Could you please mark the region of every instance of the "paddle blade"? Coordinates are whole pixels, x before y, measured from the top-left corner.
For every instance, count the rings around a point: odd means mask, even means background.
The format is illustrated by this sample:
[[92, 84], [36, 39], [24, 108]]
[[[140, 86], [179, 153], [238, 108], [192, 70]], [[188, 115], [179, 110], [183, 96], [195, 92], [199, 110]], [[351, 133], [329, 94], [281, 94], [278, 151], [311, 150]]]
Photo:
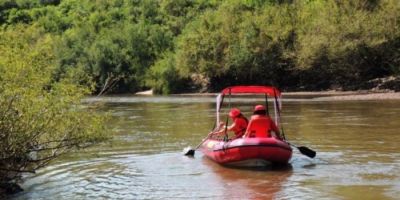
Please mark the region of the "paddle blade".
[[190, 147], [188, 147], [184, 149], [183, 152], [185, 156], [194, 156], [195, 152], [195, 150]]
[[302, 146], [301, 147], [297, 147], [301, 154], [302, 153], [304, 155], [309, 156], [307, 157], [314, 158], [316, 156], [316, 152], [306, 147]]

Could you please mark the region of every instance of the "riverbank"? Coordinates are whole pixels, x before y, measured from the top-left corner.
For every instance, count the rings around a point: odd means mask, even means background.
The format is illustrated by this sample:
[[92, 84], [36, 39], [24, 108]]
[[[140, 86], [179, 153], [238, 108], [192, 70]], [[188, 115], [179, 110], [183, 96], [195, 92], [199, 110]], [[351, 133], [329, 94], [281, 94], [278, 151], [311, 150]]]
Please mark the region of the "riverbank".
[[[318, 100], [400, 100], [400, 92], [396, 92], [388, 90], [383, 90], [375, 91], [371, 90], [353, 91], [336, 91], [333, 90], [329, 91], [314, 91], [292, 92], [282, 92], [283, 98], [302, 98]], [[180, 96], [214, 96], [218, 93], [186, 93], [184, 94], [174, 94]]]
[[379, 91], [329, 91], [307, 92], [283, 92], [282, 94], [284, 98], [295, 98], [299, 97], [308, 98], [316, 100], [400, 100], [400, 92], [396, 92], [387, 90], [383, 90]]

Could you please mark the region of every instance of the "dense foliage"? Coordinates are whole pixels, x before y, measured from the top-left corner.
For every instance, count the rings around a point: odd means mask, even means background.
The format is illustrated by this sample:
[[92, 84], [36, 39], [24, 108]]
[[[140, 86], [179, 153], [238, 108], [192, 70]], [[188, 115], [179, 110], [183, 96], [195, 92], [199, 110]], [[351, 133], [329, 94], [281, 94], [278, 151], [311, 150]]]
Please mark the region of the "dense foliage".
[[188, 91], [214, 91], [228, 85], [243, 84], [272, 84], [284, 89], [295, 90], [354, 89], [373, 87], [368, 82], [379, 77], [398, 76], [400, 71], [400, 3], [396, 0], [359, 0], [347, 1], [325, 0], [197, 0], [174, 0], [146, 1], [134, 0], [0, 0], [0, 21], [3, 31], [22, 24], [39, 27], [49, 34], [58, 38], [55, 54], [57, 71], [53, 76], [57, 80], [72, 68], [78, 68], [95, 79], [97, 92], [107, 87], [113, 92], [133, 92], [151, 88], [160, 93], [172, 93]]
[[97, 142], [103, 141], [108, 138], [105, 131], [104, 122], [104, 117], [97, 114], [88, 107], [81, 104], [81, 99], [92, 90], [87, 87], [91, 79], [80, 71], [70, 70], [55, 80], [53, 75], [57, 72], [56, 58], [54, 51], [54, 45], [57, 38], [49, 34], [45, 34], [40, 28], [18, 25], [0, 33], [0, 158], [0, 199], [6, 184], [17, 181], [23, 172], [33, 172], [37, 169], [46, 165], [50, 161], [62, 154], [74, 149], [86, 147]]

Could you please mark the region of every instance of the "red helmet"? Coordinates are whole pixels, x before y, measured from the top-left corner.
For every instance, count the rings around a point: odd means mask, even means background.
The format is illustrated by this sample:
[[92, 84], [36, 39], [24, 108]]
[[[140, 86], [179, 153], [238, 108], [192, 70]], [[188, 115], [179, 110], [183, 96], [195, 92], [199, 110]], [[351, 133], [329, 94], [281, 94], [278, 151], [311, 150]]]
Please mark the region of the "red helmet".
[[239, 116], [241, 113], [241, 111], [237, 108], [232, 108], [229, 113], [229, 116], [232, 118]]
[[265, 112], [265, 109], [266, 111], [265, 106], [261, 105], [256, 105], [254, 109], [254, 111], [260, 111], [264, 110]]

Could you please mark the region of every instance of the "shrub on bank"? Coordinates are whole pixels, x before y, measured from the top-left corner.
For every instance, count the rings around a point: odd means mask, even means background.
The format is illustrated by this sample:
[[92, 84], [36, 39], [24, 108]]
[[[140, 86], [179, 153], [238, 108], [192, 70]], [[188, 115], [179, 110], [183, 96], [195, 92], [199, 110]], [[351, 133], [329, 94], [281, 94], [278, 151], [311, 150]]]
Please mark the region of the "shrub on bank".
[[345, 1], [329, 0], [287, 1], [268, 0], [264, 1], [243, 0], [215, 1], [195, 0], [131, 1], [127, 0], [113, 1], [68, 0], [52, 1], [4, 0], [0, 5], [0, 27], [11, 27], [21, 24], [34, 25], [43, 28], [47, 33], [60, 38], [56, 48], [57, 72], [53, 75], [56, 79], [72, 68], [80, 68], [96, 82], [96, 91], [102, 90], [110, 79], [118, 80], [109, 92], [120, 93], [133, 92], [152, 88], [159, 93], [173, 93], [191, 91], [216, 91], [228, 85], [247, 84], [275, 85], [285, 90], [319, 90], [334, 89], [353, 90], [360, 89], [367, 81], [391, 75], [398, 75], [400, 70], [400, 58], [399, 47], [400, 29], [399, 25], [400, 5], [397, 0], [359, 0]]
[[17, 26], [0, 32], [0, 157], [0, 186], [6, 191], [11, 191], [19, 181], [23, 173], [33, 173], [38, 169], [45, 166], [53, 159], [74, 149], [84, 148], [107, 139], [104, 123], [105, 118], [80, 102], [83, 97], [91, 92], [90, 85], [81, 85], [84, 76], [75, 71], [69, 71], [57, 80], [52, 79], [56, 69], [54, 51], [55, 38], [32, 26]]

